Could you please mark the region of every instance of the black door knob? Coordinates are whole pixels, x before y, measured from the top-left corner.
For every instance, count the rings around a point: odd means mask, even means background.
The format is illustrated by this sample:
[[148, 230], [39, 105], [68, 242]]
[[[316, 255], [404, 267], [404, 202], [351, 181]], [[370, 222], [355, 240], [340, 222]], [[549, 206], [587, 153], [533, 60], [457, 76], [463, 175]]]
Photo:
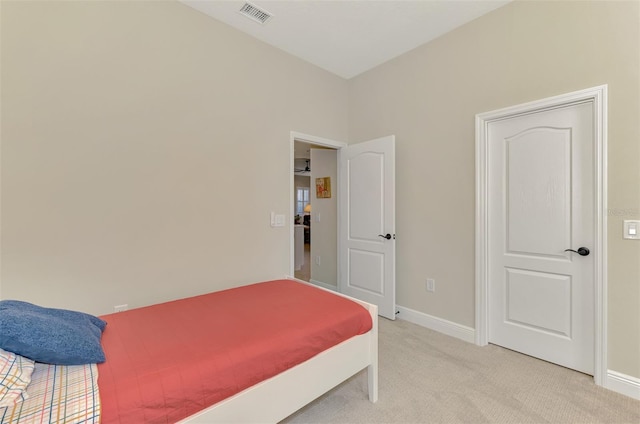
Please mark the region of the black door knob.
[[577, 253], [582, 256], [586, 256], [589, 255], [590, 251], [588, 248], [584, 247], [581, 247], [576, 250], [578, 251], [571, 249], [565, 249], [565, 253], [567, 251], [569, 251]]
[[388, 240], [390, 240], [392, 238], [391, 234], [387, 233], [386, 235], [379, 235], [377, 236], [382, 237]]

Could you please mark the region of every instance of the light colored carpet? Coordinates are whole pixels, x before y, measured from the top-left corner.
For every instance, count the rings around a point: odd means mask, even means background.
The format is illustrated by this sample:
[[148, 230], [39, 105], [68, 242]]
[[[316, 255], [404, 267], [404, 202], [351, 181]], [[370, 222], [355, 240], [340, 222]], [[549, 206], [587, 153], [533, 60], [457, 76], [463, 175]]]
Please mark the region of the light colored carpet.
[[574, 423], [640, 423], [640, 401], [619, 394], [594, 385], [592, 377], [493, 345], [479, 347], [401, 320], [391, 321], [380, 318], [379, 330], [379, 401], [375, 404], [368, 402], [366, 372], [360, 373], [286, 419], [282, 423]]

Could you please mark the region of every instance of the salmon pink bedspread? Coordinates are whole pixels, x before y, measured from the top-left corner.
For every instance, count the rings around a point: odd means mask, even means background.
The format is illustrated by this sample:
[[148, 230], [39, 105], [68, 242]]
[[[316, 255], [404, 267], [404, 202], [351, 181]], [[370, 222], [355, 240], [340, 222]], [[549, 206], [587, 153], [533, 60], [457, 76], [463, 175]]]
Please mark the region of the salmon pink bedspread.
[[108, 324], [101, 338], [107, 361], [98, 366], [100, 395], [102, 402], [102, 423], [170, 423], [180, 420], [302, 362], [322, 351], [354, 336], [368, 332], [372, 326], [371, 317], [365, 308], [347, 299], [316, 288], [289, 280], [275, 280], [103, 316]]

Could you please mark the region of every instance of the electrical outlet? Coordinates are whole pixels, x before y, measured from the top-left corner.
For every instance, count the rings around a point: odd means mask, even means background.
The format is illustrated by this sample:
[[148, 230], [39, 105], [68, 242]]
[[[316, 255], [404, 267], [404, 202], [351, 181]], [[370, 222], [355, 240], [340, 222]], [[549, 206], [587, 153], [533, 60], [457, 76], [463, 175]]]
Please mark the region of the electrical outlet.
[[435, 292], [435, 280], [430, 278], [429, 277], [426, 281], [426, 290], [429, 292]]
[[316, 264], [319, 265], [321, 264], [321, 258], [318, 254], [318, 256], [316, 256]]
[[128, 304], [121, 304], [123, 305], [118, 305], [114, 306], [114, 312], [122, 312], [128, 310]]

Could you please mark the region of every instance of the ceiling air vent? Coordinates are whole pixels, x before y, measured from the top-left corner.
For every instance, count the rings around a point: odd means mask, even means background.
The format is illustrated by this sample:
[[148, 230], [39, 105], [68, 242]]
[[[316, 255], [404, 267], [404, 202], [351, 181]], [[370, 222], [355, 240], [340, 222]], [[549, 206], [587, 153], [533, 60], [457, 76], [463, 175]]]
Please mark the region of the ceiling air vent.
[[270, 19], [273, 15], [247, 2], [242, 7], [239, 12], [249, 18], [259, 23], [264, 24]]

